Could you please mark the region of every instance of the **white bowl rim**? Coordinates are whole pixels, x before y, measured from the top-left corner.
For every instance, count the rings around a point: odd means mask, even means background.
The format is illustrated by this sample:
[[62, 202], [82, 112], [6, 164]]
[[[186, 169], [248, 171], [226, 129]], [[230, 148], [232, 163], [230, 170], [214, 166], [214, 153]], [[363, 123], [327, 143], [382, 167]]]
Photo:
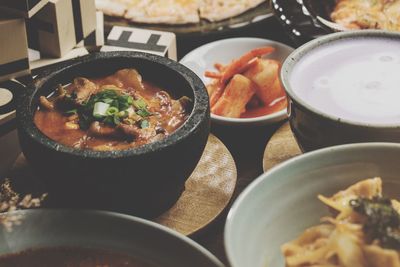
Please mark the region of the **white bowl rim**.
[[373, 29], [363, 29], [361, 30], [353, 30], [349, 31], [332, 33], [310, 41], [304, 44], [291, 53], [283, 63], [280, 74], [281, 81], [287, 95], [289, 97], [300, 106], [310, 112], [328, 120], [339, 122], [346, 125], [366, 128], [383, 129], [396, 129], [400, 128], [400, 123], [378, 123], [380, 124], [365, 122], [361, 122], [354, 120], [341, 118], [335, 115], [330, 114], [314, 107], [308, 103], [293, 90], [289, 77], [297, 62], [298, 62], [311, 51], [319, 47], [330, 43], [348, 39], [372, 38], [389, 39], [400, 41], [400, 33]]
[[254, 181], [249, 184], [237, 198], [234, 202], [229, 211], [227, 217], [224, 230], [224, 246], [228, 261], [232, 267], [240, 267], [232, 260], [235, 258], [232, 252], [231, 246], [232, 242], [230, 233], [232, 232], [233, 228], [233, 220], [242, 202], [252, 193], [253, 189], [266, 180], [274, 179], [273, 177], [275, 173], [297, 161], [308, 161], [312, 158], [322, 156], [330, 153], [334, 151], [347, 151], [355, 149], [369, 149], [386, 148], [395, 149], [400, 151], [400, 144], [396, 143], [384, 142], [367, 142], [365, 143], [356, 143], [333, 146], [320, 149], [302, 154], [292, 158], [272, 168], [266, 172], [257, 177]]
[[[211, 113], [211, 119], [217, 123], [222, 124], [232, 124], [243, 125], [261, 123], [263, 122], [266, 123], [270, 121], [275, 122], [283, 120], [288, 117], [286, 108], [278, 111], [270, 114], [252, 118], [233, 118], [220, 116], [215, 114]], [[272, 45], [276, 45], [284, 47], [287, 49], [294, 51], [295, 49], [292, 47], [283, 43], [269, 39], [252, 37], [236, 37], [232, 38], [228, 38], [211, 42], [198, 47], [191, 51], [182, 58], [179, 62], [184, 65], [182, 62], [186, 60], [190, 56], [197, 51], [214, 45], [219, 44], [235, 42], [241, 43], [250, 42], [267, 42]], [[283, 65], [283, 60], [281, 64]]]

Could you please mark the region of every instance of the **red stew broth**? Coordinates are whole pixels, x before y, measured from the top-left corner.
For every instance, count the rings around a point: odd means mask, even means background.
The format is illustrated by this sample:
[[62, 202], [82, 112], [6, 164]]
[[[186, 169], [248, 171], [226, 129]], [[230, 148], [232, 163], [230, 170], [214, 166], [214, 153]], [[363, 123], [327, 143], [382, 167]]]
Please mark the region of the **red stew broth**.
[[0, 256], [0, 266], [3, 267], [160, 267], [160, 266], [134, 257], [118, 253], [103, 250], [78, 248], [42, 248], [40, 249], [36, 249], [28, 250], [18, 253]]
[[[177, 130], [185, 121], [188, 116], [188, 112], [184, 110], [184, 106], [174, 105], [179, 100], [174, 100], [168, 93], [156, 85], [146, 81], [141, 82], [145, 90], [133, 90], [134, 84], [118, 72], [114, 74], [103, 78], [88, 79], [100, 88], [101, 86], [112, 85], [120, 88], [132, 95], [138, 94], [142, 98], [149, 104], [149, 111], [159, 115], [156, 119], [155, 115], [147, 118], [153, 128], [156, 123], [159, 128], [163, 129], [163, 133], [155, 135], [151, 129], [145, 129], [141, 135], [133, 140], [125, 140], [111, 136], [93, 136], [88, 134], [88, 130], [82, 129], [66, 129], [65, 125], [70, 119], [58, 109], [48, 110], [43, 108], [39, 108], [34, 115], [34, 121], [37, 127], [47, 136], [51, 139], [64, 145], [79, 148], [87, 148], [97, 150], [116, 150], [127, 149], [140, 146], [161, 139]], [[73, 89], [71, 84], [65, 87], [67, 92], [71, 93]], [[55, 95], [48, 98], [51, 102], [55, 100]]]

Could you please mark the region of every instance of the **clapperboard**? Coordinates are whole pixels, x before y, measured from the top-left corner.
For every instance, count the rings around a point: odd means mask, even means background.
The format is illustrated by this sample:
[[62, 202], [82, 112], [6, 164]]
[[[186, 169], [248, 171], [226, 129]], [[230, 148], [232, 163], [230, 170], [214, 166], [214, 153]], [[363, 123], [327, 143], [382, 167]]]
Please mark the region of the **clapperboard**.
[[29, 47], [39, 51], [44, 55], [56, 57], [63, 57], [81, 41], [90, 36], [95, 36], [96, 26], [96, 10], [94, 0], [50, 0], [37, 14], [27, 21], [29, 45]]
[[138, 51], [150, 53], [155, 54], [162, 56], [166, 56], [171, 59], [177, 60], [176, 39], [175, 33], [150, 30], [144, 30], [132, 27], [128, 27], [114, 26], [111, 31], [106, 40], [106, 45], [101, 48], [101, 51]]
[[38, 74], [43, 70], [50, 67], [55, 64], [71, 59], [72, 59], [89, 54], [89, 51], [84, 47], [77, 47], [79, 48], [75, 48], [66, 54], [64, 57], [60, 58], [51, 58], [41, 57], [40, 53], [38, 51], [32, 50], [30, 48], [29, 52], [30, 64], [32, 75], [36, 75]]
[[34, 15], [43, 7], [47, 4], [49, 0], [0, 0], [0, 9], [1, 9], [9, 13], [13, 14], [27, 18], [31, 18]]
[[97, 10], [96, 15], [96, 30], [94, 31], [90, 34], [83, 40], [79, 43], [78, 43], [77, 47], [98, 47], [103, 46], [105, 41], [104, 34], [104, 16], [103, 12]]
[[0, 36], [2, 36], [0, 43], [0, 82], [8, 80], [16, 77], [25, 75], [30, 73], [29, 69], [29, 65], [26, 33], [25, 22], [23, 18], [8, 18], [2, 15], [2, 17], [0, 20]]

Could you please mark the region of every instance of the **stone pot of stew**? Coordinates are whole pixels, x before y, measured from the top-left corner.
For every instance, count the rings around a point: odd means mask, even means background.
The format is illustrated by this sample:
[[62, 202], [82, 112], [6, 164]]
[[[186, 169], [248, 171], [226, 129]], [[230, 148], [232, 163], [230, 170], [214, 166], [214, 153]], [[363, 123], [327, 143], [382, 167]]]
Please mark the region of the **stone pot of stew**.
[[38, 76], [21, 96], [17, 105], [18, 132], [22, 150], [27, 160], [34, 170], [34, 175], [42, 181], [48, 193], [47, 206], [56, 207], [103, 209], [116, 211], [148, 217], [155, 216], [172, 206], [183, 192], [185, 182], [192, 172], [200, 159], [208, 138], [210, 121], [208, 95], [203, 83], [195, 74], [182, 65], [169, 59], [149, 54], [132, 52], [109, 52], [92, 54], [69, 62], [61, 67], [50, 69]]

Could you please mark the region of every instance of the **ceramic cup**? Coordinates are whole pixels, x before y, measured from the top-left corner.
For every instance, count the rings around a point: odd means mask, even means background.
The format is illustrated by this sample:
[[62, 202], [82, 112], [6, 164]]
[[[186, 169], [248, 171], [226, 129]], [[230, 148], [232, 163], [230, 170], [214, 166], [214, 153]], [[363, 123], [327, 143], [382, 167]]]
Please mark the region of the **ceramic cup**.
[[[325, 112], [322, 108], [317, 108], [312, 104], [306, 101], [304, 97], [299, 96], [297, 88], [298, 84], [291, 83], [291, 76], [297, 64], [304, 58], [317, 49], [321, 48], [327, 50], [331, 49], [332, 45], [342, 41], [351, 40], [361, 40], [364, 38], [375, 38], [399, 42], [400, 44], [400, 34], [374, 30], [364, 30], [360, 31], [342, 32], [328, 35], [312, 41], [298, 48], [287, 58], [282, 67], [281, 74], [281, 80], [289, 99], [288, 110], [290, 125], [293, 132], [300, 147], [304, 151], [308, 151], [316, 149], [340, 144], [364, 142], [400, 142], [400, 123], [368, 123], [355, 120], [345, 119], [339, 116], [335, 116], [330, 113]], [[335, 64], [330, 64], [330, 67], [335, 68]], [[313, 86], [310, 80], [309, 89]], [[343, 48], [338, 54], [345, 52]]]

